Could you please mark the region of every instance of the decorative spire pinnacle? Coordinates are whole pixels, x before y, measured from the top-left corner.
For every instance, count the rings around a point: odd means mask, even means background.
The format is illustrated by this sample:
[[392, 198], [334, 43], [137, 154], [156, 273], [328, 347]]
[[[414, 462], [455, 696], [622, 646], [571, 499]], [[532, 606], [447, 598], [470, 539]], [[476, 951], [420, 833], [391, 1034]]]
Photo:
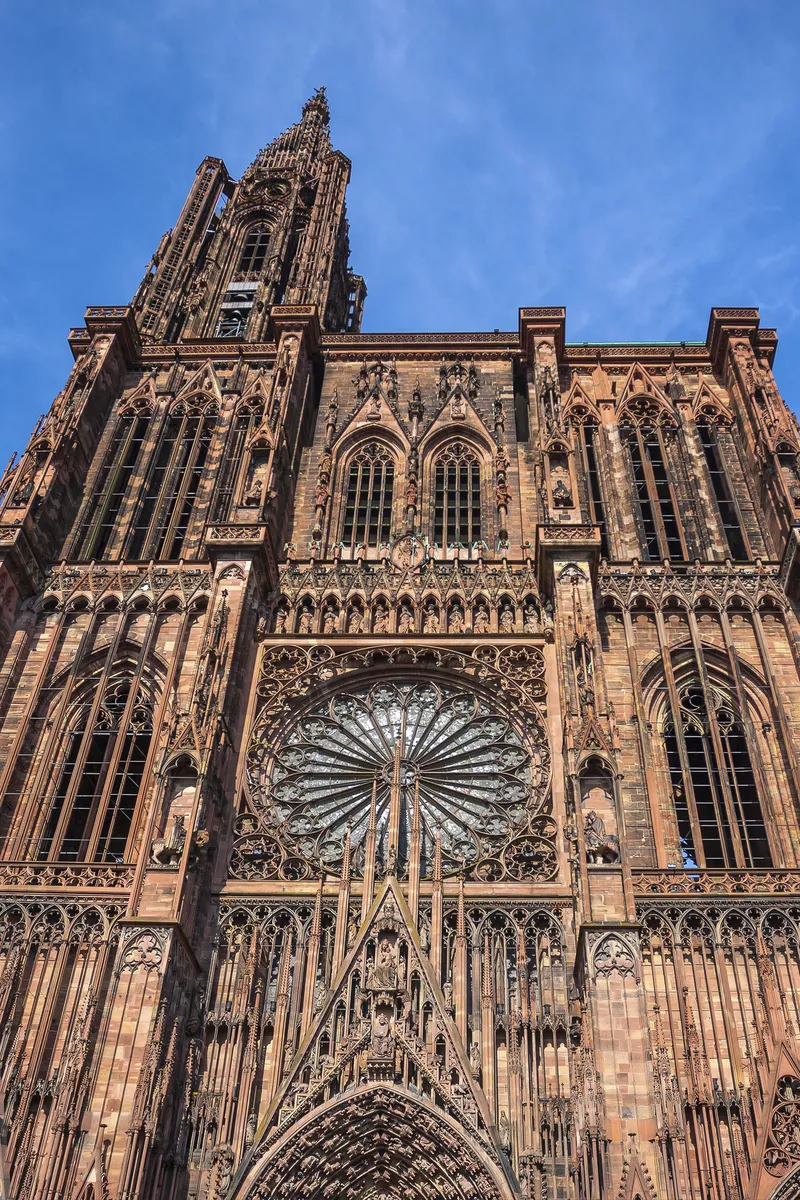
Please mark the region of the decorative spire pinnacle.
[[319, 117], [324, 124], [329, 124], [330, 114], [325, 87], [321, 86], [315, 90], [314, 95], [303, 105], [302, 114], [304, 120], [309, 120], [315, 117]]

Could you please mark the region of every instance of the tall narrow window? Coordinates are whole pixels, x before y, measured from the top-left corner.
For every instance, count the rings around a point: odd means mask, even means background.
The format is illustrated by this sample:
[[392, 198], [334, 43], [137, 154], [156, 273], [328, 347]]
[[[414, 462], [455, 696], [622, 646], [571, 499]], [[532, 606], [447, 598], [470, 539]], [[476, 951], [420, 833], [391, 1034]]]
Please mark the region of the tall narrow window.
[[643, 544], [644, 557], [651, 560], [686, 558], [686, 550], [667, 464], [667, 456], [662, 429], [658, 425], [624, 426], [622, 434], [629, 451], [635, 502]]
[[215, 336], [219, 338], [228, 338], [235, 339], [244, 337], [250, 314], [253, 306], [258, 285], [257, 281], [239, 281], [230, 283], [224, 295], [220, 310]]
[[[700, 682], [690, 682], [681, 689], [678, 720], [671, 714], [665, 729], [666, 748], [684, 865], [688, 867], [728, 868], [769, 867], [772, 862], [764, 820], [744, 729], [732, 701], [716, 688], [708, 691], [708, 701]], [[688, 770], [688, 777], [683, 768], [683, 760]]]
[[599, 526], [601, 542], [601, 557], [610, 558], [605, 513], [605, 506], [603, 501], [598, 463], [598, 448], [599, 430], [597, 424], [585, 423], [579, 426], [579, 431], [589, 502], [591, 522]]
[[121, 862], [124, 858], [152, 733], [152, 715], [150, 705], [140, 693], [131, 704], [131, 684], [124, 681], [108, 687], [99, 706], [87, 698], [71, 731], [48, 815], [35, 848], [37, 860]]
[[732, 558], [736, 560], [745, 560], [750, 557], [744, 537], [737, 507], [733, 498], [717, 440], [716, 430], [704, 422], [697, 426], [712, 484], [725, 536]]
[[118, 422], [80, 526], [77, 557], [81, 559], [98, 559], [102, 558], [114, 533], [118, 516], [135, 468], [149, 424], [148, 415], [129, 412], [123, 415]]
[[217, 522], [229, 519], [238, 488], [247, 440], [253, 424], [253, 412], [248, 408], [240, 408], [230, 430], [222, 461], [220, 474], [216, 487], [212, 519]]
[[391, 519], [394, 477], [394, 460], [386, 448], [377, 443], [372, 443], [359, 451], [350, 463], [342, 540], [345, 546], [353, 548], [363, 544], [373, 548], [389, 541], [391, 532]]
[[441, 547], [458, 544], [469, 547], [481, 540], [481, 498], [480, 465], [476, 454], [464, 443], [456, 442], [448, 446], [436, 459], [434, 487], [434, 543]]
[[169, 417], [150, 471], [145, 491], [134, 519], [132, 535], [126, 556], [132, 559], [153, 558], [168, 560], [179, 558], [183, 550], [217, 418], [216, 406], [210, 404], [203, 412], [180, 405]]
[[259, 225], [251, 228], [247, 233], [241, 255], [238, 272], [240, 278], [244, 280], [260, 273], [263, 268], [270, 239], [270, 229], [264, 225]]

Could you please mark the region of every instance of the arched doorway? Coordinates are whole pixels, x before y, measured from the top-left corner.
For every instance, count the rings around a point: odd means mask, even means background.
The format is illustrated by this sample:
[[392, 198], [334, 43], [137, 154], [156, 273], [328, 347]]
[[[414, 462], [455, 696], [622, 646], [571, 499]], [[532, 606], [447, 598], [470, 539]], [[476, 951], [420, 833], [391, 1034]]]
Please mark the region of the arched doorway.
[[466, 1131], [462, 1125], [423, 1099], [394, 1084], [378, 1083], [338, 1096], [298, 1121], [282, 1134], [277, 1130], [259, 1145], [240, 1171], [231, 1192], [232, 1200], [375, 1200], [517, 1200], [520, 1194], [509, 1167], [486, 1137]]

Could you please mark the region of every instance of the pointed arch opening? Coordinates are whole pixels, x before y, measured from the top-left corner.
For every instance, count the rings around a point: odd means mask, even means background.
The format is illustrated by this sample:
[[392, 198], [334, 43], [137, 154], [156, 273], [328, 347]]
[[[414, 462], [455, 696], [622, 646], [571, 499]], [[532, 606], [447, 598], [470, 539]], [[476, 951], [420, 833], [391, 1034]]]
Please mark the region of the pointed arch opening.
[[481, 488], [481, 475], [480, 460], [474, 448], [464, 441], [449, 442], [438, 454], [434, 462], [434, 485], [432, 538], [437, 547], [462, 546], [468, 548], [482, 539]]
[[361, 546], [374, 548], [390, 542], [396, 465], [394, 455], [382, 442], [372, 441], [359, 447], [350, 459], [347, 475], [347, 489], [341, 540], [345, 547], [354, 550]]

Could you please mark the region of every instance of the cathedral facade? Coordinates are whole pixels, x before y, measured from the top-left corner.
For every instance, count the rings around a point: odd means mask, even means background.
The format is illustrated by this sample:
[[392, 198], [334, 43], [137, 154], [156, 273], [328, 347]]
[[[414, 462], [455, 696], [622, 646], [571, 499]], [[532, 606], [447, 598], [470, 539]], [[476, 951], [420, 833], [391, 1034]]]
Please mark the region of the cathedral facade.
[[777, 338], [753, 309], [713, 309], [705, 342], [571, 345], [562, 308], [521, 308], [516, 332], [362, 334], [365, 282], [350, 269], [345, 197], [351, 164], [331, 145], [325, 92], [235, 182], [219, 159], [203, 160], [175, 227], [163, 238], [130, 305], [90, 308], [70, 337], [75, 369], [0, 487], [0, 1195], [20, 1200], [787, 1200], [800, 1196], [800, 435], [771, 374]]

